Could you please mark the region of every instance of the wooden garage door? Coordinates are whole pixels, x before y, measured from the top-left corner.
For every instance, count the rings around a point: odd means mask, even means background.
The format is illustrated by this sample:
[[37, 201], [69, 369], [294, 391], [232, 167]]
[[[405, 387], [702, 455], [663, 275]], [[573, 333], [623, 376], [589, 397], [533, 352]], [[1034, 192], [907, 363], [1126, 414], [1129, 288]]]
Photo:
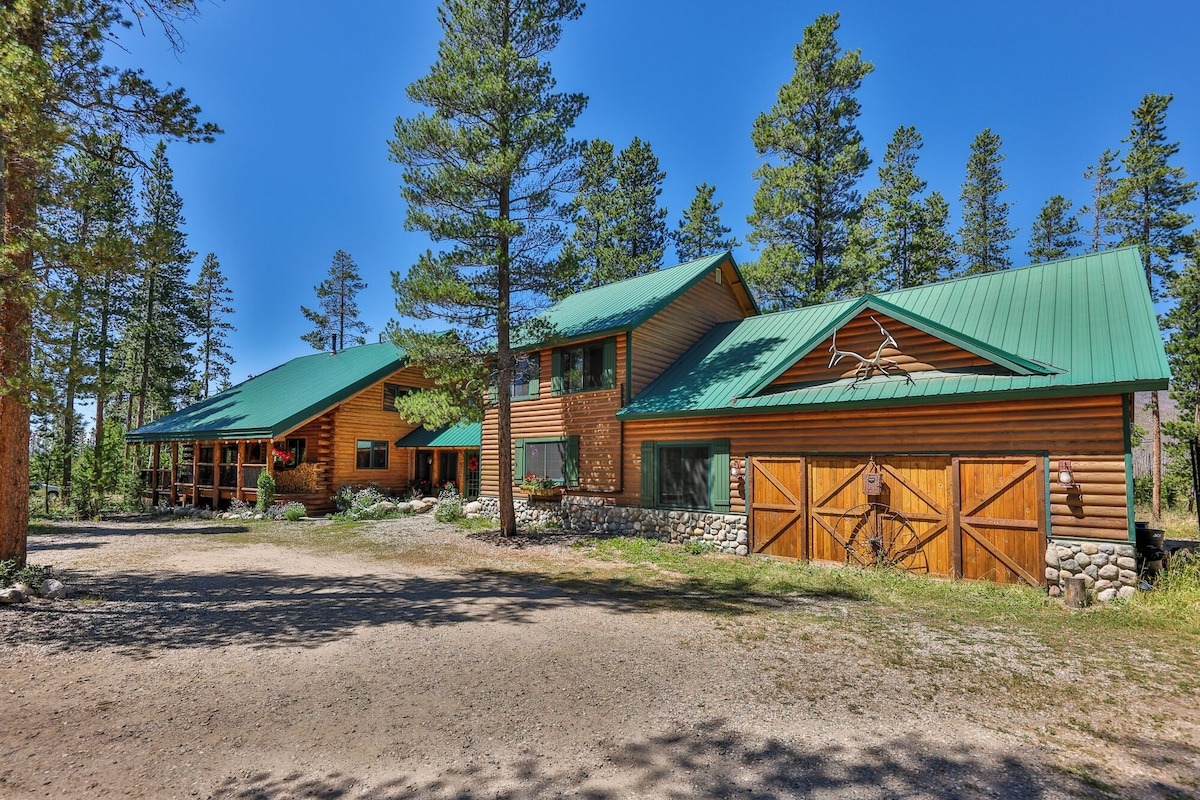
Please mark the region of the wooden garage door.
[[[809, 458], [809, 505], [810, 559], [817, 561], [842, 561], [866, 566], [886, 564], [917, 572], [938, 575], [951, 575], [949, 524], [951, 503], [950, 456], [876, 456], [873, 462], [868, 458]], [[882, 491], [877, 495], [864, 494], [863, 473], [876, 470], [881, 473]]]
[[966, 578], [983, 579], [1006, 583], [1024, 582], [1034, 586], [1042, 585], [1044, 572], [1042, 567], [1046, 543], [1045, 530], [1045, 487], [1043, 457], [964, 457], [958, 457], [960, 492], [959, 521], [961, 532], [961, 575]]
[[749, 475], [751, 498], [749, 520], [752, 548], [754, 553], [793, 558], [807, 558], [806, 537], [805, 458], [754, 457], [750, 460]]

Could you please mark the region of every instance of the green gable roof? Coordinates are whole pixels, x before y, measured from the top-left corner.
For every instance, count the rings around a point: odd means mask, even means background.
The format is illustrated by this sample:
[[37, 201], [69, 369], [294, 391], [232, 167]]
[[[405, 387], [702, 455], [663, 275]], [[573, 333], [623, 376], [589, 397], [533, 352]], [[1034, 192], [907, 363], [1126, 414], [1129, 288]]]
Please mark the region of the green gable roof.
[[395, 442], [395, 447], [426, 447], [481, 448], [482, 423], [476, 422], [446, 426], [433, 430], [419, 427]]
[[[1068, 393], [1123, 392], [1166, 388], [1169, 374], [1161, 337], [1136, 248], [1123, 249], [891, 292], [879, 295], [754, 317], [717, 326], [619, 413], [624, 418], [758, 411], [838, 405], [880, 405], [988, 398], [1001, 391], [1012, 397]], [[865, 308], [873, 308], [985, 357], [1013, 371], [1011, 375], [932, 371], [913, 374], [910, 382], [902, 376], [877, 376], [853, 386], [851, 378], [766, 393], [765, 386], [826, 339], [834, 329]]]
[[574, 294], [560, 301], [540, 315], [539, 319], [553, 326], [556, 339], [565, 340], [604, 335], [637, 327], [668, 305], [726, 260], [733, 264], [731, 253], [726, 252], [706, 257]]
[[391, 342], [345, 348], [336, 354], [320, 353], [296, 358], [205, 400], [129, 432], [126, 441], [138, 442], [270, 438], [280, 435], [403, 367], [405, 363], [404, 353]]

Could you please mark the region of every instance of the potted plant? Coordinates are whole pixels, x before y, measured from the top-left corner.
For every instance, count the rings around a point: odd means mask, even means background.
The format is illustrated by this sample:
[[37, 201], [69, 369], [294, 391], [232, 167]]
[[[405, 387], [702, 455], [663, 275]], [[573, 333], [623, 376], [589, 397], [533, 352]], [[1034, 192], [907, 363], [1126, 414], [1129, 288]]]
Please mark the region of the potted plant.
[[519, 488], [531, 498], [543, 499], [561, 496], [563, 492], [563, 487], [550, 477], [541, 477], [533, 473], [525, 474]]

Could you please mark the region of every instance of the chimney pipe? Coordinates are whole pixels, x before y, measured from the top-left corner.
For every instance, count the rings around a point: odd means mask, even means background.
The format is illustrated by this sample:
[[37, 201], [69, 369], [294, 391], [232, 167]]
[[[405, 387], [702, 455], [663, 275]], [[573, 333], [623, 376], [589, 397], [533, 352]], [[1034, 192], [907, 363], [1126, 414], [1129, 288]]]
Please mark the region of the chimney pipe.
[[338, 347], [337, 334], [331, 334], [331, 344], [330, 355], [338, 353]]

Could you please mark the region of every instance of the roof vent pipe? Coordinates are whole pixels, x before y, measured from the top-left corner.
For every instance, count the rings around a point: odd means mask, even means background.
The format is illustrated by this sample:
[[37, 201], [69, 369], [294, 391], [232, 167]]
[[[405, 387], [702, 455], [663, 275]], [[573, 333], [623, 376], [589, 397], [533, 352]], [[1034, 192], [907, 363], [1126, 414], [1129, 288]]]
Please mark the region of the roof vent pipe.
[[338, 352], [338, 340], [337, 334], [331, 334], [331, 343], [330, 354], [332, 355]]

